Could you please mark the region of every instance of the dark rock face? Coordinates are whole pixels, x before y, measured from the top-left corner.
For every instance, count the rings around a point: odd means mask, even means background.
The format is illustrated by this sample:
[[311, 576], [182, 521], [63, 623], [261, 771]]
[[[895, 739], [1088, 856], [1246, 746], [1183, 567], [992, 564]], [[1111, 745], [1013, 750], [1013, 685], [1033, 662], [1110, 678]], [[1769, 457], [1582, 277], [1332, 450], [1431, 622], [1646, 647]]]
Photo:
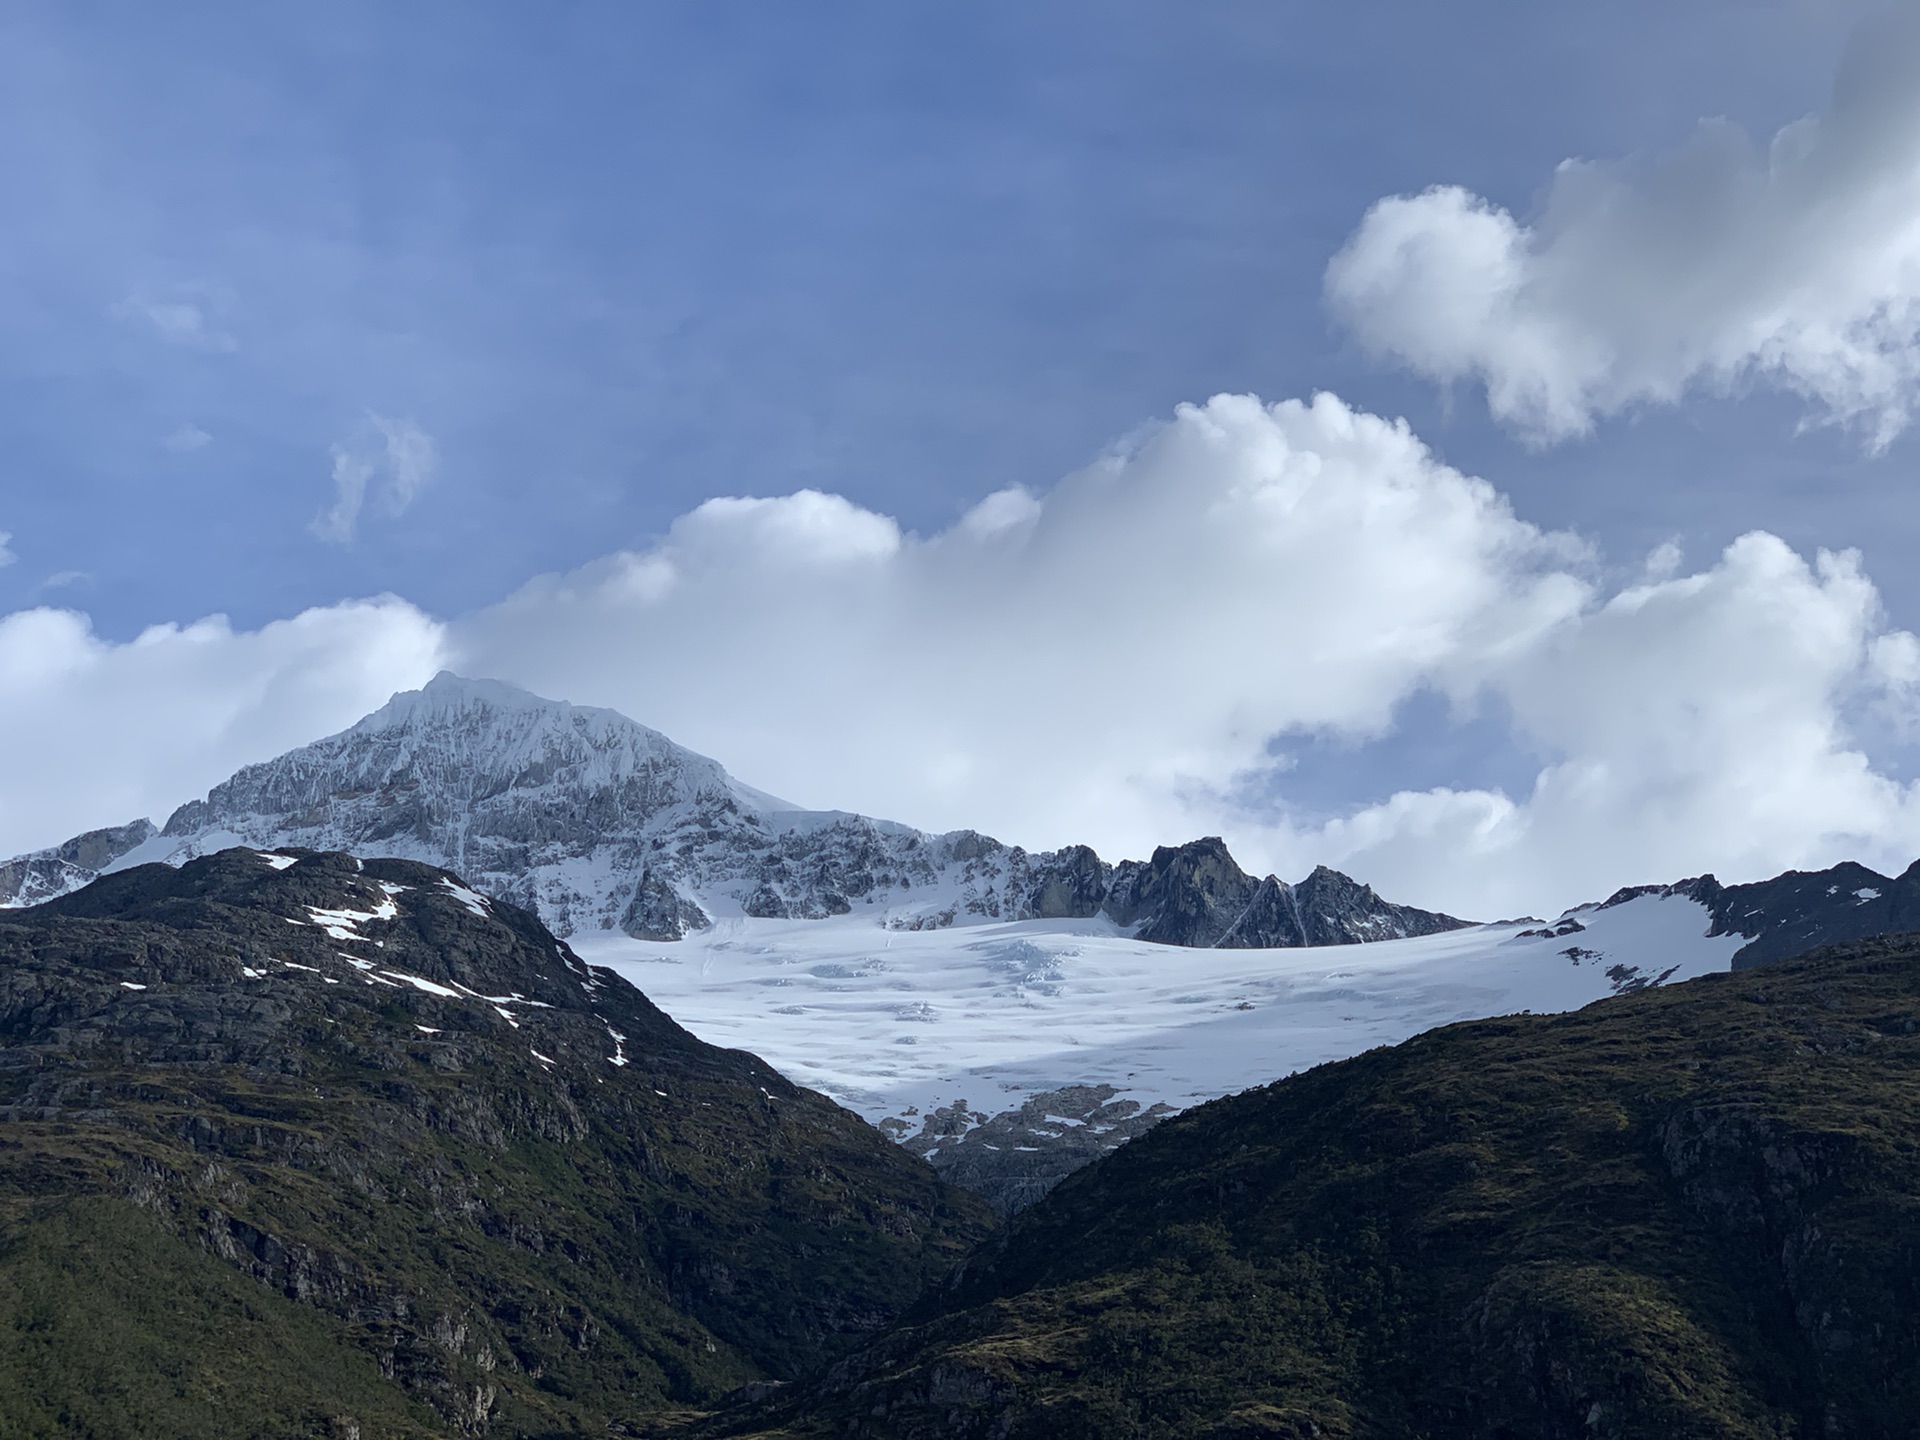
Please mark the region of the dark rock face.
[[1386, 903], [1368, 887], [1322, 865], [1297, 887], [1269, 876], [1259, 882], [1239, 869], [1220, 837], [1207, 837], [1179, 847], [1159, 847], [1149, 862], [1124, 862], [1116, 868], [1104, 907], [1107, 914], [1121, 925], [1139, 924], [1137, 938], [1164, 944], [1193, 947], [1270, 948], [1349, 944], [1436, 933], [1470, 924], [1446, 915]]
[[693, 931], [709, 928], [712, 921], [697, 904], [678, 893], [670, 883], [650, 867], [643, 872], [632, 899], [622, 916], [620, 929], [633, 938], [656, 941], [678, 941]]
[[1065, 848], [1051, 855], [1051, 863], [1039, 869], [1024, 906], [1027, 917], [1043, 919], [1068, 918], [1089, 918], [1098, 914], [1107, 896], [1113, 870], [1089, 847], [1080, 845]]
[[1124, 862], [1118, 866], [1105, 908], [1110, 917], [1123, 926], [1139, 923], [1137, 937], [1157, 943], [1187, 946], [1210, 946], [1239, 919], [1252, 899], [1257, 884], [1236, 865], [1220, 837], [1208, 837], [1177, 847], [1158, 847], [1148, 862]]
[[1294, 901], [1308, 945], [1354, 944], [1389, 938], [1405, 938], [1461, 928], [1465, 923], [1452, 917], [1385, 902], [1369, 887], [1323, 865], [1318, 867], [1294, 889]]
[[[140, 1216], [151, 1246], [185, 1246], [258, 1283], [261, 1306], [288, 1304], [325, 1322], [323, 1349], [354, 1355], [441, 1417], [441, 1432], [596, 1433], [637, 1410], [708, 1400], [746, 1382], [796, 1375], [886, 1322], [987, 1227], [986, 1209], [853, 1116], [748, 1055], [696, 1041], [613, 972], [589, 969], [527, 911], [478, 895], [442, 869], [331, 853], [230, 850], [179, 867], [141, 865], [0, 922], [0, 1295], [18, 1280], [7, 1267], [34, 1251], [37, 1219], [84, 1199]], [[160, 1321], [135, 1337], [187, 1371], [213, 1363]], [[12, 1351], [0, 1345], [0, 1431], [12, 1422], [6, 1406]]]
[[1117, 1089], [1104, 1085], [1073, 1086], [1029, 1096], [1018, 1109], [991, 1116], [968, 1110], [964, 1099], [926, 1116], [918, 1135], [900, 1137], [904, 1148], [924, 1156], [944, 1178], [980, 1196], [1005, 1217], [1037, 1202], [1072, 1172], [1115, 1150], [1175, 1112], [1165, 1103], [1143, 1109], [1137, 1100], [1116, 1099]]

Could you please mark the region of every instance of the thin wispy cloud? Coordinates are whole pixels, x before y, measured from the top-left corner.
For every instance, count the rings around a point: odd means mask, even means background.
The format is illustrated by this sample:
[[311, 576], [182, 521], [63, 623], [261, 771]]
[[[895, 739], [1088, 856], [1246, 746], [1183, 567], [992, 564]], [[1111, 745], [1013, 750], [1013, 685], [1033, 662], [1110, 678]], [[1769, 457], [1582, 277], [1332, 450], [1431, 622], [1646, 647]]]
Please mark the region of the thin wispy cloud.
[[0, 568], [13, 564], [18, 557], [9, 548], [12, 537], [11, 532], [0, 531]]
[[211, 353], [230, 353], [239, 349], [239, 342], [235, 336], [213, 323], [202, 305], [187, 301], [154, 301], [136, 297], [129, 297], [111, 307], [109, 313], [115, 319], [141, 325], [170, 344]]
[[326, 543], [347, 544], [355, 537], [361, 516], [371, 500], [377, 512], [394, 519], [406, 511], [437, 469], [438, 455], [433, 439], [413, 420], [372, 415], [368, 419], [377, 439], [360, 445], [341, 441], [331, 447], [331, 475], [334, 503], [310, 522], [309, 532]]
[[189, 453], [203, 448], [211, 442], [212, 437], [210, 433], [191, 423], [183, 423], [160, 442], [164, 449], [177, 454]]

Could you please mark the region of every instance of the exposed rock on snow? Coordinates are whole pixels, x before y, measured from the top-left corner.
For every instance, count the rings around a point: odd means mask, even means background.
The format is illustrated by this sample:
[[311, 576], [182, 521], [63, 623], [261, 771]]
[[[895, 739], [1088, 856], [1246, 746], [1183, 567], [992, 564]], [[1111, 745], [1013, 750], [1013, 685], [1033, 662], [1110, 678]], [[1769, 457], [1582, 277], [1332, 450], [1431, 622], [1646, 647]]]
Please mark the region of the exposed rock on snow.
[[1143, 1133], [1176, 1110], [1160, 1101], [1143, 1109], [1139, 1101], [1118, 1098], [1114, 1085], [1070, 1085], [1030, 1096], [1017, 1108], [992, 1116], [969, 1109], [963, 1099], [928, 1113], [918, 1134], [909, 1134], [905, 1121], [893, 1120], [882, 1125], [909, 1149], [924, 1155], [946, 1179], [979, 1194], [1005, 1216], [1034, 1204], [1067, 1175]]
[[1920, 860], [1892, 879], [1851, 861], [1816, 872], [1789, 871], [1765, 881], [1726, 887], [1710, 874], [1662, 886], [1638, 886], [1620, 890], [1602, 904], [1573, 911], [1559, 923], [1563, 926], [1592, 910], [1615, 906], [1645, 894], [1683, 896], [1705, 906], [1711, 918], [1710, 936], [1738, 935], [1750, 941], [1733, 956], [1734, 969], [1744, 969], [1803, 954], [1817, 947], [1907, 931], [1920, 931]]
[[1384, 902], [1370, 888], [1322, 865], [1297, 887], [1270, 876], [1258, 881], [1239, 869], [1219, 837], [1207, 837], [1179, 847], [1158, 847], [1149, 862], [1124, 862], [1116, 868], [1105, 904], [1106, 913], [1123, 926], [1140, 921], [1137, 938], [1173, 945], [1260, 949], [1345, 944], [1437, 933], [1467, 924], [1451, 917]]

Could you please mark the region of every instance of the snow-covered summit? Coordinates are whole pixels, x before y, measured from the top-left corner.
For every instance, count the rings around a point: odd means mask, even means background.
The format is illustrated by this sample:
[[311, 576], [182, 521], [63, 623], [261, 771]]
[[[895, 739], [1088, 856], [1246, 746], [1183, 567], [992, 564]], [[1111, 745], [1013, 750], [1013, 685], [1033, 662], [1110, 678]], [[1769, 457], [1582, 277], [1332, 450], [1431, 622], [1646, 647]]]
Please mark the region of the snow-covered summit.
[[200, 801], [183, 806], [169, 819], [163, 834], [177, 838], [269, 815], [310, 822], [329, 810], [336, 822], [350, 824], [356, 812], [375, 807], [385, 812], [380, 828], [429, 840], [444, 827], [454, 858], [464, 864], [472, 827], [461, 821], [473, 810], [511, 810], [520, 818], [520, 840], [551, 840], [576, 831], [582, 809], [614, 828], [648, 823], [666, 810], [712, 802], [754, 811], [776, 811], [793, 807], [733, 781], [721, 765], [612, 710], [547, 700], [501, 681], [468, 679], [443, 671], [419, 691], [402, 692], [348, 729], [266, 763], [246, 767]]
[[[539, 766], [568, 769], [573, 783], [603, 787], [623, 785], [637, 774], [649, 773], [667, 780], [681, 800], [700, 793], [729, 794], [745, 809], [768, 812], [794, 811], [797, 806], [736, 781], [720, 764], [611, 709], [548, 700], [504, 681], [463, 677], [443, 669], [420, 690], [401, 692], [343, 733], [307, 749], [378, 737], [393, 741], [396, 755], [412, 756], [419, 748], [453, 750], [464, 761], [478, 761], [490, 779], [518, 766], [520, 776]], [[215, 791], [209, 802], [250, 774], [271, 767], [254, 765]]]

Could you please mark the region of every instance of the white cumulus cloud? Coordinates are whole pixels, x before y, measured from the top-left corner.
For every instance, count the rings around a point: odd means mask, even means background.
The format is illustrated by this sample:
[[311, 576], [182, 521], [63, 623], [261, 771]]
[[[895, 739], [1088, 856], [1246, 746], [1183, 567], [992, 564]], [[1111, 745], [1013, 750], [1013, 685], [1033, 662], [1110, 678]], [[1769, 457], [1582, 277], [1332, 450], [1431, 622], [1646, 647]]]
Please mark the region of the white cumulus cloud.
[[1909, 424], [1920, 385], [1920, 12], [1907, 7], [1862, 28], [1836, 77], [1831, 105], [1758, 144], [1726, 120], [1705, 120], [1677, 149], [1619, 163], [1570, 160], [1558, 167], [1537, 217], [1525, 222], [1487, 199], [1449, 185], [1378, 201], [1328, 268], [1325, 288], [1331, 308], [1365, 346], [1441, 383], [1481, 383], [1494, 415], [1538, 442], [1565, 439], [1636, 403], [1672, 403], [1697, 386], [1725, 392], [1753, 382], [1775, 385], [1804, 397], [1817, 420], [1860, 424], [1872, 446], [1882, 447]]
[[660, 545], [545, 579], [454, 627], [456, 661], [469, 673], [502, 675], [545, 693], [614, 706], [722, 760], [744, 779], [809, 804], [866, 810], [937, 828], [974, 826], [1034, 845], [1090, 840], [1131, 853], [1217, 822], [1241, 772], [1261, 764], [1268, 737], [1289, 727], [1377, 734], [1405, 694], [1451, 665], [1493, 663], [1508, 647], [1526, 647], [1579, 608], [1585, 588], [1564, 569], [1579, 547], [1518, 520], [1493, 488], [1440, 465], [1408, 430], [1321, 395], [1309, 404], [1227, 396], [1183, 410], [1137, 448], [1068, 478], [1042, 500], [1015, 490], [991, 496], [947, 532], [923, 539], [844, 499], [808, 491], [777, 499], [715, 499], [678, 520]]
[[[1847, 856], [1903, 865], [1920, 843], [1916, 798], [1849, 739], [1848, 716], [1871, 705], [1913, 715], [1920, 642], [1887, 627], [1872, 586], [1849, 554], [1804, 560], [1772, 536], [1750, 535], [1692, 576], [1671, 544], [1651, 555], [1641, 583], [1608, 595], [1579, 543], [1522, 522], [1493, 488], [1441, 465], [1407, 429], [1321, 396], [1308, 404], [1219, 396], [1041, 496], [1004, 491], [931, 538], [828, 494], [710, 502], [680, 520], [659, 545], [546, 579], [453, 627], [452, 647], [462, 668], [620, 709], [726, 761], [742, 778], [808, 804], [856, 808], [935, 828], [973, 826], [1034, 846], [1087, 840], [1111, 857], [1217, 830], [1249, 861], [1297, 875], [1321, 860], [1342, 863], [1400, 896], [1481, 915], [1573, 903], [1625, 884], [1713, 869], [1739, 879]], [[1529, 792], [1413, 791], [1318, 825], [1289, 815], [1268, 742], [1300, 731], [1363, 741], [1389, 729], [1397, 706], [1425, 688], [1468, 708], [1499, 697], [1538, 776]]]
[[252, 631], [235, 631], [223, 616], [152, 627], [128, 643], [106, 641], [94, 633], [86, 617], [68, 609], [38, 608], [0, 616], [0, 749], [13, 758], [0, 782], [0, 857], [54, 843], [82, 830], [148, 816], [162, 823], [173, 806], [201, 794], [243, 764], [259, 761], [353, 722], [397, 690], [422, 684], [439, 666], [442, 626], [405, 602], [390, 598], [316, 608]]
[[1917, 714], [1909, 685], [1920, 655], [1913, 635], [1886, 629], [1876, 593], [1853, 554], [1818, 554], [1811, 564], [1771, 534], [1754, 533], [1737, 540], [1703, 573], [1638, 584], [1590, 606], [1529, 648], [1462, 680], [1489, 686], [1507, 700], [1520, 742], [1546, 758], [1528, 794], [1441, 790], [1402, 794], [1317, 830], [1273, 836], [1277, 850], [1339, 857], [1392, 890], [1503, 913], [1599, 897], [1615, 884], [1674, 879], [1711, 868], [1727, 879], [1745, 879], [1852, 858], [1898, 871], [1920, 854], [1920, 793], [1881, 772], [1851, 735], [1849, 718], [1864, 707], [1892, 703], [1905, 718]]

